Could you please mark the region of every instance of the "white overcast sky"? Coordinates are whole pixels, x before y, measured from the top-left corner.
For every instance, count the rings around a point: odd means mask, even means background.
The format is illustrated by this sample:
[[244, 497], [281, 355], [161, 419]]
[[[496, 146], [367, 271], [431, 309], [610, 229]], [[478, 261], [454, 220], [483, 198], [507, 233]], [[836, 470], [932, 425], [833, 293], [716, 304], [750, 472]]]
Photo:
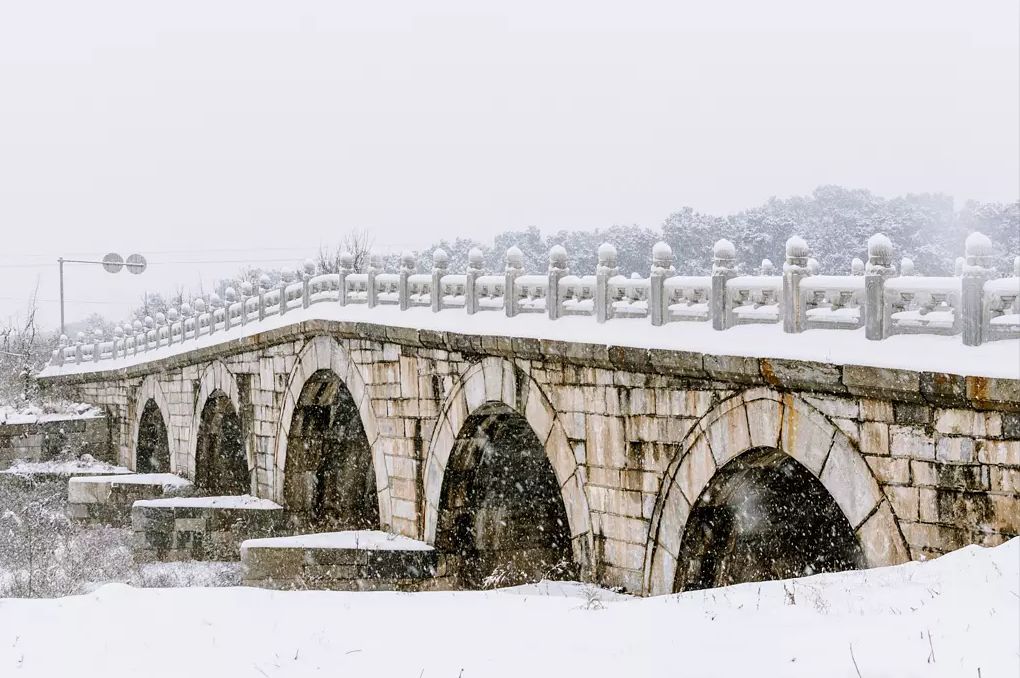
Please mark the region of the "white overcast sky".
[[153, 263], [143, 276], [112, 275], [84, 267], [68, 269], [69, 320], [99, 310], [117, 319], [148, 290], [196, 287], [238, 267], [236, 260], [295, 262], [354, 227], [370, 227], [378, 242], [399, 249], [461, 234], [485, 239], [506, 227], [587, 228], [630, 222], [654, 227], [682, 205], [722, 214], [829, 183], [868, 188], [882, 195], [936, 190], [978, 200], [1013, 200], [1020, 191], [1020, 12], [1016, 0], [819, 2], [815, 0], [626, 2], [379, 2], [219, 0], [144, 2], [137, 0], [0, 0], [0, 318], [17, 312], [38, 280], [46, 323], [57, 320], [56, 257], [140, 251]]

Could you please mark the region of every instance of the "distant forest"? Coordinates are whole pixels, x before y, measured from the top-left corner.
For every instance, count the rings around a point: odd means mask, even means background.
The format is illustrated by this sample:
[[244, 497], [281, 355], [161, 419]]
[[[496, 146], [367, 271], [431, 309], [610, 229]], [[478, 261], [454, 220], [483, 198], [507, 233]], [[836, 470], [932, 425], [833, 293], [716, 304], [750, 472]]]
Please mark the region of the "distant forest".
[[[565, 229], [543, 234], [536, 226], [502, 232], [488, 243], [468, 238], [444, 239], [414, 255], [422, 272], [432, 269], [432, 251], [441, 246], [448, 254], [451, 273], [466, 270], [468, 250], [476, 246], [484, 252], [486, 269], [493, 272], [504, 270], [506, 249], [515, 245], [524, 253], [526, 271], [539, 272], [547, 270], [549, 248], [559, 243], [567, 249], [570, 271], [579, 274], [593, 274], [597, 259], [596, 250], [603, 241], [615, 244], [618, 250], [618, 265], [622, 273], [648, 274], [653, 244], [662, 239], [672, 247], [679, 274], [702, 274], [710, 271], [712, 243], [723, 237], [734, 242], [741, 272], [757, 272], [763, 259], [770, 259], [781, 270], [786, 239], [795, 234], [806, 239], [824, 274], [849, 273], [853, 257], [866, 258], [866, 240], [879, 231], [892, 238], [898, 262], [902, 257], [912, 258], [918, 275], [951, 275], [955, 259], [964, 253], [964, 240], [970, 232], [979, 231], [990, 237], [998, 249], [994, 265], [1002, 275], [1011, 272], [1013, 257], [1020, 253], [1020, 201], [1005, 203], [981, 203], [970, 201], [957, 209], [951, 196], [940, 194], [912, 194], [886, 199], [864, 190], [822, 185], [809, 196], [769, 199], [764, 205], [725, 216], [703, 214], [687, 206], [669, 215], [660, 226], [618, 225], [595, 230]], [[364, 229], [345, 236], [344, 241], [319, 252], [318, 270], [336, 271], [342, 250], [354, 250], [358, 267], [364, 269], [372, 243], [372, 234]], [[139, 306], [132, 319], [152, 315], [180, 302], [196, 291], [182, 289], [171, 295], [149, 295], [147, 307]], [[215, 285], [216, 293], [247, 280], [253, 282], [266, 273], [275, 285], [282, 271], [249, 267]], [[110, 320], [95, 315], [73, 329], [112, 328]], [[397, 270], [400, 255], [391, 253], [381, 258], [386, 270]]]

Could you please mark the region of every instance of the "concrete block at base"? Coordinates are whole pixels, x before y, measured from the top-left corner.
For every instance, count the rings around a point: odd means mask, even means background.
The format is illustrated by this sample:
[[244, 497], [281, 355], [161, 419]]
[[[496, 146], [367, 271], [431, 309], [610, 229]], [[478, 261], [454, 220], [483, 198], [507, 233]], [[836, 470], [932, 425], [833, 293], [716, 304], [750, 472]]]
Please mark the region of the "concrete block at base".
[[230, 497], [181, 497], [136, 501], [131, 508], [131, 520], [135, 535], [135, 560], [139, 562], [196, 560], [205, 561], [237, 561], [240, 557], [240, 545], [244, 540], [280, 536], [287, 533], [285, 509], [273, 502], [248, 496]]
[[437, 578], [438, 552], [423, 542], [396, 535], [367, 530], [303, 535], [273, 539], [253, 539], [241, 544], [242, 577], [245, 585], [277, 589], [313, 589], [355, 591], [418, 591], [444, 588], [442, 578]]
[[131, 507], [136, 501], [190, 493], [195, 489], [190, 481], [172, 474], [122, 474], [71, 478], [68, 482], [68, 510], [72, 518], [85, 522], [118, 526], [128, 526], [131, 522]]

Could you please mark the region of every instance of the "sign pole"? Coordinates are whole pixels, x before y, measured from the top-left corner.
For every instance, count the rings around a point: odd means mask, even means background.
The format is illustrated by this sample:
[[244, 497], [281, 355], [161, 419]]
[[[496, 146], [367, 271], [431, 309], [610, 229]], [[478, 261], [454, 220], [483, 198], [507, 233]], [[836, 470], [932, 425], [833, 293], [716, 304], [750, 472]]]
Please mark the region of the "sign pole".
[[60, 310], [60, 332], [63, 336], [65, 332], [64, 292], [64, 261], [63, 257], [58, 258], [59, 270], [59, 288]]

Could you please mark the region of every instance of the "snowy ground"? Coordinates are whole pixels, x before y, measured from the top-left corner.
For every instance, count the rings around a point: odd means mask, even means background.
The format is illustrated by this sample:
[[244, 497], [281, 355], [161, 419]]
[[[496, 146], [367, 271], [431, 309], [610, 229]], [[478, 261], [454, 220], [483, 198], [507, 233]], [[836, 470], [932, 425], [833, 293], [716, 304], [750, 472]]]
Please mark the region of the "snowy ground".
[[104, 416], [104, 413], [93, 405], [81, 403], [56, 402], [43, 405], [27, 405], [20, 407], [15, 407], [11, 405], [0, 405], [0, 425], [7, 424], [31, 424], [55, 421], [62, 421], [94, 418]]
[[121, 585], [108, 585], [89, 595], [53, 600], [0, 600], [0, 675], [93, 678], [184, 676], [223, 678], [333, 676], [424, 678], [524, 677], [743, 676], [864, 677], [1015, 677], [1019, 674], [1018, 639], [1020, 632], [1020, 539], [995, 549], [968, 548], [929, 563], [728, 588], [648, 599], [631, 599], [576, 584], [548, 584], [491, 592], [396, 594], [392, 593], [273, 592], [253, 589], [136, 589]]

